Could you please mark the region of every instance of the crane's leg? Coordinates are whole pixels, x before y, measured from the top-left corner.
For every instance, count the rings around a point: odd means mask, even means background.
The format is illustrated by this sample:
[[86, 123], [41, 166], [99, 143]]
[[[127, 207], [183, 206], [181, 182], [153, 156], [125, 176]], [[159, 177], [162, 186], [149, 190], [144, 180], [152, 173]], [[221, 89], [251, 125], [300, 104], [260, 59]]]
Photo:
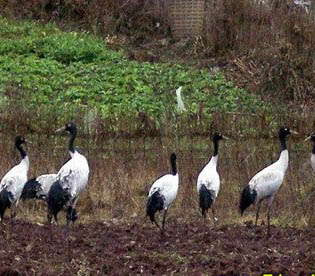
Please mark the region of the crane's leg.
[[164, 235], [164, 231], [165, 221], [168, 208], [167, 210], [167, 207], [164, 211], [162, 223], [161, 235], [163, 236]]
[[68, 224], [72, 221], [73, 223], [78, 219], [79, 215], [74, 208], [78, 200], [78, 197], [74, 197], [66, 206], [66, 216], [67, 224]]
[[259, 200], [256, 213], [255, 225], [257, 225], [258, 219], [259, 217], [259, 213], [261, 205], [262, 200], [263, 199]]
[[268, 199], [267, 205], [268, 203], [267, 217], [268, 227], [267, 236], [270, 237], [270, 211], [274, 196], [270, 196]]
[[214, 228], [216, 228], [216, 224], [215, 215], [215, 210], [213, 206], [212, 208], [213, 220]]
[[16, 213], [17, 210], [18, 200], [12, 204], [11, 211], [11, 222], [13, 223], [15, 221]]
[[156, 221], [154, 217], [154, 222], [156, 226], [157, 226], [160, 231], [162, 231], [160, 226]]
[[47, 220], [50, 225], [52, 221], [52, 212], [50, 208], [48, 206], [47, 211]]
[[205, 211], [203, 215], [203, 220], [205, 225], [206, 221], [207, 211]]
[[58, 213], [55, 213], [48, 205], [47, 208], [47, 218], [48, 224], [51, 224], [52, 222], [52, 217], [54, 217], [56, 224], [59, 225], [58, 220], [58, 216], [57, 218]]

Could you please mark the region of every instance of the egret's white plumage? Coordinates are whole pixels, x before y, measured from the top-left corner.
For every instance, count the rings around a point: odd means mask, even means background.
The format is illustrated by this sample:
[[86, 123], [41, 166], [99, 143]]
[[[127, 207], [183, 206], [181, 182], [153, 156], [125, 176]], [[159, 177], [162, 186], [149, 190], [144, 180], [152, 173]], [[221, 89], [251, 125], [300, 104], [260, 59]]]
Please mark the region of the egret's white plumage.
[[215, 224], [215, 213], [213, 205], [218, 195], [220, 187], [220, 179], [219, 175], [217, 171], [218, 151], [219, 146], [218, 142], [223, 139], [227, 139], [228, 138], [219, 133], [215, 133], [212, 138], [214, 146], [214, 151], [213, 155], [210, 160], [201, 171], [198, 176], [197, 183], [197, 190], [199, 197], [199, 206], [204, 217], [205, 220], [206, 214], [209, 208], [212, 208], [213, 216], [213, 221]]
[[4, 216], [5, 212], [7, 208], [11, 208], [11, 219], [13, 220], [16, 215], [16, 211], [21, 195], [24, 185], [27, 180], [27, 175], [29, 168], [29, 159], [26, 153], [22, 147], [22, 144], [26, 142], [25, 137], [18, 136], [15, 140], [15, 146], [19, 151], [21, 155], [22, 159], [19, 164], [15, 165], [13, 168], [8, 171], [2, 179], [0, 185], [0, 220], [2, 220]]
[[[170, 156], [170, 161], [172, 169], [172, 173], [164, 175], [157, 179], [152, 185], [149, 192], [147, 204], [147, 216], [149, 216], [152, 222], [156, 224], [163, 234], [165, 222], [166, 214], [169, 207], [176, 197], [177, 196], [179, 180], [178, 171], [177, 173], [176, 156], [174, 152]], [[161, 228], [155, 219], [155, 212], [164, 210], [162, 225]]]
[[75, 208], [76, 203], [80, 194], [86, 187], [88, 180], [89, 172], [89, 168], [88, 163], [85, 157], [76, 150], [73, 146], [74, 141], [76, 137], [77, 129], [74, 123], [68, 123], [62, 128], [56, 131], [60, 131], [64, 130], [70, 132], [71, 137], [69, 144], [69, 150], [71, 159], [62, 166], [57, 175], [56, 180], [51, 187], [48, 194], [48, 214], [47, 212], [48, 221], [51, 222], [52, 214], [57, 222], [57, 216], [59, 212], [62, 208], [66, 208], [66, 212], [67, 224], [71, 221], [75, 221], [77, 218], [77, 214]]
[[182, 88], [183, 87], [179, 87], [176, 91], [177, 100], [178, 110], [180, 112], [182, 112], [186, 110], [183, 102], [181, 94]]
[[268, 236], [270, 233], [270, 210], [274, 197], [279, 189], [283, 181], [287, 168], [288, 168], [289, 156], [286, 144], [286, 136], [290, 134], [295, 132], [287, 128], [281, 128], [279, 133], [279, 137], [281, 145], [281, 151], [279, 159], [274, 163], [260, 171], [251, 179], [249, 183], [244, 189], [241, 196], [240, 203], [240, 208], [241, 214], [252, 204], [258, 204], [256, 215], [256, 219], [255, 224], [257, 224], [258, 219], [259, 215], [260, 205], [263, 199], [268, 199], [268, 209], [267, 213], [268, 225]]
[[314, 143], [313, 144], [311, 155], [311, 165], [314, 172], [315, 172], [315, 132], [313, 132], [308, 136], [306, 137], [305, 141], [310, 140]]
[[30, 179], [25, 183], [21, 197], [21, 199], [25, 200], [28, 199], [38, 199], [46, 201], [47, 199], [48, 193], [52, 185], [56, 180], [57, 178], [57, 174], [44, 174], [37, 177]]

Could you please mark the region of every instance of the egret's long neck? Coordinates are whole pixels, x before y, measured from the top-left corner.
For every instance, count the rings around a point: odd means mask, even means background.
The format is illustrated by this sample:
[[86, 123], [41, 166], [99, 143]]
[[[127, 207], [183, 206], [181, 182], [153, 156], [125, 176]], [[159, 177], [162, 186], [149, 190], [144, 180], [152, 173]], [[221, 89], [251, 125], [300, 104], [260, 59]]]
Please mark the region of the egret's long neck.
[[176, 175], [177, 173], [177, 169], [176, 160], [171, 159], [170, 163], [171, 161], [172, 175]]
[[76, 139], [77, 132], [76, 130], [72, 130], [70, 133], [71, 136], [69, 142], [69, 149], [70, 155], [75, 152], [74, 143], [75, 137]]

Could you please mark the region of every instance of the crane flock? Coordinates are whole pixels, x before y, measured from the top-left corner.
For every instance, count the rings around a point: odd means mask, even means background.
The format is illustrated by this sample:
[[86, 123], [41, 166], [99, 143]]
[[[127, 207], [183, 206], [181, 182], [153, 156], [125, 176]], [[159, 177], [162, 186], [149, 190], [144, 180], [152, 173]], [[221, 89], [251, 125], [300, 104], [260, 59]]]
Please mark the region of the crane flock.
[[[30, 164], [28, 156], [22, 145], [28, 142], [21, 136], [15, 137], [15, 146], [21, 156], [21, 161], [7, 172], [3, 177], [0, 183], [0, 222], [4, 217], [6, 209], [11, 208], [11, 221], [14, 222], [18, 205], [20, 200], [38, 199], [47, 202], [47, 219], [50, 224], [53, 217], [58, 225], [58, 214], [61, 210], [65, 210], [67, 224], [74, 222], [78, 219], [79, 215], [75, 207], [81, 193], [86, 189], [89, 175], [89, 167], [87, 159], [75, 149], [74, 144], [77, 133], [77, 127], [73, 122], [69, 122], [55, 132], [67, 131], [70, 135], [68, 149], [70, 158], [60, 169], [56, 174], [45, 174], [27, 180], [27, 176]], [[241, 216], [250, 205], [257, 205], [255, 224], [257, 225], [262, 200], [267, 200], [267, 214], [268, 230], [266, 234], [270, 235], [270, 211], [274, 198], [283, 182], [289, 161], [289, 155], [286, 143], [287, 136], [296, 132], [285, 127], [279, 129], [280, 155], [278, 160], [257, 173], [244, 188], [240, 196], [239, 207]], [[157, 178], [153, 183], [148, 194], [146, 208], [146, 214], [150, 219], [160, 230], [163, 236], [167, 211], [177, 196], [179, 185], [179, 174], [177, 168], [177, 156], [172, 152], [170, 156], [171, 172]], [[197, 180], [197, 191], [200, 210], [205, 222], [208, 210], [212, 209], [212, 218], [214, 226], [216, 222], [214, 204], [220, 190], [220, 179], [217, 169], [219, 141], [229, 139], [221, 133], [214, 133], [212, 137], [213, 147], [213, 154], [208, 162], [199, 173]], [[311, 156], [311, 165], [315, 171], [315, 132], [312, 132], [305, 140], [311, 140], [313, 144]], [[155, 215], [157, 211], [164, 211], [161, 225], [157, 222]]]

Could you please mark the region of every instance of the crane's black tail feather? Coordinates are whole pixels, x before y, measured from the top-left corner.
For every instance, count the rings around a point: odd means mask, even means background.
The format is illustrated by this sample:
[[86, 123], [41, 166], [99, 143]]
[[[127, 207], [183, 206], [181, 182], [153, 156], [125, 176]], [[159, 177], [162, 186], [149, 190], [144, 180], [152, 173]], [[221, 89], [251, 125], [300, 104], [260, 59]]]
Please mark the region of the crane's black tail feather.
[[211, 207], [214, 200], [213, 201], [213, 196], [210, 190], [205, 187], [207, 186], [203, 185], [202, 184], [199, 190], [199, 205], [201, 209], [202, 215], [204, 216], [207, 210]]
[[158, 210], [159, 211], [163, 210], [164, 202], [164, 197], [157, 191], [151, 195], [148, 200], [147, 205], [146, 211], [146, 215], [149, 216], [152, 223], [155, 221], [155, 214]]
[[0, 216], [1, 220], [3, 219], [6, 209], [11, 207], [12, 194], [6, 190], [4, 188], [0, 193]]
[[239, 208], [240, 208], [241, 215], [243, 215], [243, 213], [250, 205], [254, 203], [257, 197], [257, 193], [255, 190], [251, 189], [250, 188], [248, 184], [243, 190], [241, 195]]
[[70, 199], [70, 195], [67, 191], [63, 189], [59, 181], [57, 179], [57, 181], [53, 183], [48, 193], [47, 201], [48, 207], [48, 208], [51, 212], [57, 221], [57, 216], [58, 214]]
[[39, 192], [41, 188], [41, 184], [37, 181], [36, 182], [36, 178], [33, 178], [29, 180], [25, 183], [21, 196], [21, 199], [24, 200], [38, 198], [37, 193]]

